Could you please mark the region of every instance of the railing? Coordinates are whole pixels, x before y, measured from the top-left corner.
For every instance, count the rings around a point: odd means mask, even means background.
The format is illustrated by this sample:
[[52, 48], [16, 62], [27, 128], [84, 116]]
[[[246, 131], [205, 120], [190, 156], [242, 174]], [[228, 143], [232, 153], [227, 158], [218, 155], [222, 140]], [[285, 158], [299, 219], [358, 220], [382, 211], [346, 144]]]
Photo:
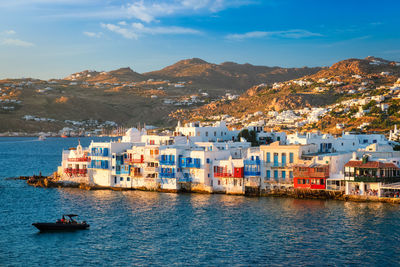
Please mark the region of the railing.
[[125, 161], [128, 165], [130, 162], [130, 164], [139, 163], [144, 163], [144, 158], [140, 158], [142, 159], [125, 159]]
[[354, 182], [374, 182], [391, 183], [398, 182], [400, 181], [400, 177], [385, 177], [367, 176], [354, 176]]
[[214, 177], [223, 178], [232, 178], [234, 175], [231, 173], [219, 173], [215, 172], [214, 175]]
[[275, 162], [267, 162], [263, 164], [267, 167], [276, 168], [282, 168], [289, 167], [293, 165], [293, 163], [289, 163], [285, 162], [287, 163]]
[[72, 175], [73, 174], [83, 174], [81, 175], [87, 174], [87, 169], [79, 169], [65, 168], [64, 171], [64, 173]]
[[158, 172], [159, 168], [158, 170], [158, 167], [145, 167], [144, 170], [146, 172]]
[[214, 173], [214, 177], [221, 178], [244, 178], [242, 174], [225, 173], [216, 173], [218, 172]]
[[261, 160], [257, 159], [255, 160], [244, 160], [244, 164], [247, 165], [259, 165], [261, 164]]
[[107, 152], [92, 152], [91, 151], [90, 156], [97, 156], [108, 157], [109, 155], [109, 153]]
[[159, 163], [161, 165], [175, 165], [175, 161], [167, 160], [160, 160]]
[[87, 162], [91, 160], [90, 157], [81, 157], [79, 158], [68, 158], [68, 161], [71, 162]]
[[175, 173], [159, 173], [159, 178], [175, 178]]
[[181, 162], [180, 165], [180, 167], [185, 168], [200, 168], [200, 163], [198, 162]]
[[305, 171], [296, 171], [295, 169], [294, 174], [294, 176], [300, 178], [328, 178], [329, 176], [329, 172], [323, 172]]
[[261, 174], [261, 172], [259, 171], [246, 171], [245, 169], [244, 174], [246, 176], [260, 176]]

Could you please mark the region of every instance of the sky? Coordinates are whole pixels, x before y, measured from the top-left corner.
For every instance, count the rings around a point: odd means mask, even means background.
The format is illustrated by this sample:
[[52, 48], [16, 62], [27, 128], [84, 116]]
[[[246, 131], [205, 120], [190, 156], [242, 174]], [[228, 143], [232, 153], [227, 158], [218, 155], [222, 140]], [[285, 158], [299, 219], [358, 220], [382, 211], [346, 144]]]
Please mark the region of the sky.
[[107, 71], [127, 66], [140, 73], [160, 69], [183, 59], [196, 57], [217, 64], [228, 61], [258, 65], [290, 67], [317, 66], [328, 66], [343, 59], [373, 56], [400, 61], [400, 0], [316, 0], [139, 0], [0, 0], [0, 78], [15, 78], [30, 77], [44, 79], [61, 78], [73, 73], [85, 70]]

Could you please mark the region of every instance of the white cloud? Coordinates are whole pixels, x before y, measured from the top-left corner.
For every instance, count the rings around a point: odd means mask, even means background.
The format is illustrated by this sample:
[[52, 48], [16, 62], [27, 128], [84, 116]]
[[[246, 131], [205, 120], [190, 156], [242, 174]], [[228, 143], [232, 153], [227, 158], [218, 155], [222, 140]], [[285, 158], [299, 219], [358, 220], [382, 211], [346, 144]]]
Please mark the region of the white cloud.
[[236, 40], [240, 40], [253, 38], [274, 37], [278, 38], [297, 39], [311, 37], [323, 36], [321, 34], [312, 32], [306, 30], [298, 29], [292, 29], [294, 30], [278, 31], [254, 31], [241, 34], [230, 34], [226, 36], [227, 39]]
[[17, 39], [12, 39], [8, 38], [10, 39], [4, 39], [1, 43], [4, 45], [14, 46], [25, 47], [30, 47], [34, 46], [34, 44], [29, 42], [24, 41]]
[[127, 26], [128, 25], [126, 21], [121, 21], [117, 23], [122, 26]]
[[137, 0], [125, 6], [124, 9], [126, 13], [129, 18], [135, 18], [147, 23], [149, 23], [153, 21], [157, 21], [157, 18], [169, 16], [176, 14], [180, 14], [189, 15], [195, 13], [202, 13], [200, 12], [209, 13], [215, 13], [226, 9], [232, 7], [237, 7], [242, 5], [246, 5], [250, 3], [249, 1], [239, 0], [176, 0], [162, 3], [158, 2], [146, 2], [143, 0]]
[[138, 37], [138, 35], [134, 32], [131, 30], [125, 28], [121, 28], [120, 26], [112, 24], [106, 24], [102, 23], [101, 25], [102, 27], [111, 31], [119, 34], [128, 39], [137, 39]]
[[7, 30], [3, 32], [5, 33], [3, 34], [9, 35], [13, 35], [17, 33], [13, 30]]
[[106, 24], [102, 23], [101, 26], [111, 31], [119, 34], [128, 39], [138, 39], [139, 35], [148, 34], [154, 35], [159, 34], [201, 34], [201, 32], [197, 30], [189, 28], [174, 26], [162, 27], [164, 26], [154, 27], [148, 27], [141, 23], [133, 23], [128, 27], [120, 27], [119, 25], [111, 24]]
[[83, 34], [89, 37], [95, 38], [99, 38], [104, 34], [101, 32], [89, 32], [85, 31], [84, 33], [83, 31]]

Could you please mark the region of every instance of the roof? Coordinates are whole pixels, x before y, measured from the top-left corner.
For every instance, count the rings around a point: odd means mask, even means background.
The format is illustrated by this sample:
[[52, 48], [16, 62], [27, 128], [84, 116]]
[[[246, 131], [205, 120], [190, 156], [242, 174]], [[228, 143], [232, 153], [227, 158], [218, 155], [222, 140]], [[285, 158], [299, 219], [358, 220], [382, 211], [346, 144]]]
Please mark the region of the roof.
[[393, 163], [385, 163], [377, 161], [369, 161], [365, 163], [364, 163], [361, 161], [356, 161], [352, 160], [345, 164], [345, 167], [350, 167], [369, 168], [391, 168], [400, 169]]

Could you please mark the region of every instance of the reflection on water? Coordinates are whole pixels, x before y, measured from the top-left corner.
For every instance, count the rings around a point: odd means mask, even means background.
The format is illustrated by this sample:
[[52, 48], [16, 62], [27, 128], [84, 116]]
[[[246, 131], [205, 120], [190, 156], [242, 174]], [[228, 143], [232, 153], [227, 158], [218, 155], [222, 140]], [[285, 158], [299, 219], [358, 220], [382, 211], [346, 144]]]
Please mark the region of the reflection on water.
[[[0, 256], [0, 265], [18, 265], [48, 266], [61, 265], [74, 266], [99, 265], [103, 266], [160, 265], [268, 265], [397, 265], [400, 260], [397, 244], [400, 234], [400, 217], [399, 206], [380, 203], [364, 203], [276, 198], [250, 198], [239, 196], [196, 194], [171, 194], [154, 192], [64, 189], [47, 189], [28, 187], [24, 181], [12, 181], [0, 179]], [[0, 146], [0, 165], [12, 167], [0, 170], [0, 177], [16, 176], [40, 169], [51, 173], [59, 160], [59, 151], [75, 142], [68, 140], [44, 142], [39, 148], [33, 142], [20, 146], [12, 146], [5, 150]], [[65, 213], [77, 213], [91, 225], [90, 230], [76, 232], [39, 234], [31, 223], [37, 221], [53, 221]], [[32, 156], [23, 163], [15, 160], [23, 158], [28, 148]], [[37, 148], [47, 156], [34, 155]]]

